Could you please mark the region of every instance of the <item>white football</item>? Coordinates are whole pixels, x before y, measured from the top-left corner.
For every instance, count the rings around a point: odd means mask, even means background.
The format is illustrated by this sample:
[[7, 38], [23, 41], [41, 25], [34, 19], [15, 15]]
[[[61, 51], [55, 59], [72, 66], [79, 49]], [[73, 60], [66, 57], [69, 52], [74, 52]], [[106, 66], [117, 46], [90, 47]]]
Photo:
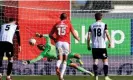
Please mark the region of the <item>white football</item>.
[[29, 44], [31, 45], [35, 45], [36, 44], [36, 40], [33, 38], [29, 40]]

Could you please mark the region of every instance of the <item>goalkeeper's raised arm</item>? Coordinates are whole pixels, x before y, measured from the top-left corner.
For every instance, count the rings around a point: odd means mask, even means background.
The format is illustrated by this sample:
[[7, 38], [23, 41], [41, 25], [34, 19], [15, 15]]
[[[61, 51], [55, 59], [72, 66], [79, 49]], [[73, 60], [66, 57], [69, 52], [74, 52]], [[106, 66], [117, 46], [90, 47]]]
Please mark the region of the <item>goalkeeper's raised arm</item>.
[[39, 38], [44, 37], [46, 40], [46, 44], [42, 45], [44, 44], [39, 44], [37, 45], [38, 49], [42, 51], [40, 54], [41, 55], [37, 55], [39, 56], [31, 60], [25, 61], [23, 61], [23, 64], [26, 64], [24, 65], [34, 63], [44, 58], [44, 57], [52, 59], [56, 59], [57, 57], [56, 53], [56, 49], [54, 45], [52, 45], [48, 34], [42, 34], [44, 35], [37, 33], [36, 32], [36, 37], [41, 37]]
[[40, 38], [44, 37], [46, 39], [46, 43], [51, 44], [50, 38], [48, 34], [42, 34], [36, 33], [36, 37], [40, 37]]

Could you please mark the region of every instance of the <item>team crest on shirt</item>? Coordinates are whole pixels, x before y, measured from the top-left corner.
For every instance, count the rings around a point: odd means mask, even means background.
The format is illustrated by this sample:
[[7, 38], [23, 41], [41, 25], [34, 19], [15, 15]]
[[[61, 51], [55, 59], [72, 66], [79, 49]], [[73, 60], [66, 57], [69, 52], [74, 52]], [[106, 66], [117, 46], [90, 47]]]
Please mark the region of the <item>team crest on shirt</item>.
[[105, 53], [102, 55], [105, 57], [107, 57]]
[[9, 55], [11, 55], [11, 52], [9, 52]]

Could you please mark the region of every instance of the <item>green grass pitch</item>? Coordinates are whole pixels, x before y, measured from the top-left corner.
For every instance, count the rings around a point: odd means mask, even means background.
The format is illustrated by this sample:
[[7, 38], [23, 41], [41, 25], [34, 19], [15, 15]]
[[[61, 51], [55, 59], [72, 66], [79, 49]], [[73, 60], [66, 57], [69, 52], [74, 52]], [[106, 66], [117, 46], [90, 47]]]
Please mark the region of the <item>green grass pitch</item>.
[[[11, 77], [14, 79], [12, 80], [58, 80], [57, 77], [58, 76], [47, 76], [43, 75], [45, 76], [15, 76]], [[65, 76], [64, 79], [67, 80], [93, 80], [93, 78], [89, 76]], [[110, 77], [114, 80], [133, 80], [133, 76], [112, 76]], [[104, 78], [105, 77], [101, 76], [100, 75], [99, 80], [104, 80]], [[2, 79], [5, 80], [5, 77]]]

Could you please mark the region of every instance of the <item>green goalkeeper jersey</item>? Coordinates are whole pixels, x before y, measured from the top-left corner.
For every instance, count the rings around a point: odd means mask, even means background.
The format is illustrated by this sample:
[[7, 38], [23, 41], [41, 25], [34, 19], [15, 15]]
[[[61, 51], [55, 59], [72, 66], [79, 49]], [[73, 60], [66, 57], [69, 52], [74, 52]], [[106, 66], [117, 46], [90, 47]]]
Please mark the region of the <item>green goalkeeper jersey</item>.
[[[41, 52], [39, 56], [36, 58], [32, 60], [30, 60], [30, 63], [34, 63], [38, 61], [39, 60], [40, 60], [45, 57], [49, 59], [57, 59], [56, 48], [53, 44], [52, 46], [49, 36], [50, 35], [43, 35], [46, 40], [45, 48], [43, 52]], [[76, 58], [74, 58], [75, 53], [69, 53], [67, 61], [67, 65], [70, 65], [70, 63], [75, 62], [76, 62]]]
[[43, 57], [47, 57], [48, 58], [53, 59], [57, 58], [56, 49], [54, 45], [52, 45], [50, 39], [48, 35], [44, 35], [44, 36], [46, 40], [45, 48], [43, 52], [41, 52], [41, 54]]
[[34, 63], [40, 60], [45, 57], [52, 59], [56, 59], [57, 58], [56, 49], [54, 45], [52, 45], [50, 40], [49, 35], [43, 35], [46, 40], [45, 48], [44, 51], [41, 52], [40, 55], [33, 59], [29, 61], [30, 65], [32, 63]]

